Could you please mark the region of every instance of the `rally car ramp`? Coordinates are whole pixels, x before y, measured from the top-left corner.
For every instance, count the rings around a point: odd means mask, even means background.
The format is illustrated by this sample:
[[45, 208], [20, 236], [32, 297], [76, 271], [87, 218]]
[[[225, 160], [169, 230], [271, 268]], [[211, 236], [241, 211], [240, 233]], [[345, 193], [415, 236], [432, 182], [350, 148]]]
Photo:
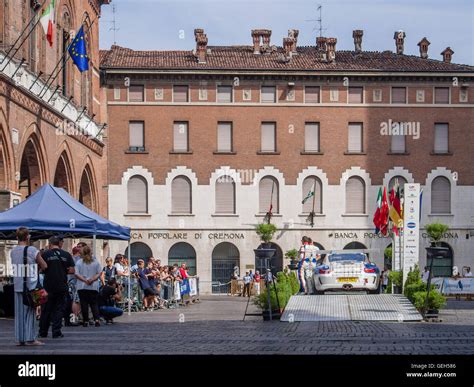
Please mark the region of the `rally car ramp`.
[[381, 294], [374, 295], [356, 294], [339, 294], [337, 295], [296, 295], [291, 297], [281, 318], [281, 321], [290, 322], [317, 321], [417, 321], [421, 321], [422, 317], [407, 298], [403, 295]]

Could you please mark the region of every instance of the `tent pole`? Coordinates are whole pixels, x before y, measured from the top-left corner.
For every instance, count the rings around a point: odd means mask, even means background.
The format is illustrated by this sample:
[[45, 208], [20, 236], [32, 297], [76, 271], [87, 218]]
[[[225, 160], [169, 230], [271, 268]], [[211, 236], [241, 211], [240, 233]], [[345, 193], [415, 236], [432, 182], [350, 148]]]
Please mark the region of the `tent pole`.
[[96, 253], [96, 236], [95, 234], [93, 235], [92, 248], [93, 256], [97, 258]]
[[128, 242], [128, 250], [127, 248], [128, 254], [128, 286], [128, 314], [130, 317], [131, 313], [131, 298], [130, 300], [131, 294], [131, 248], [130, 239]]

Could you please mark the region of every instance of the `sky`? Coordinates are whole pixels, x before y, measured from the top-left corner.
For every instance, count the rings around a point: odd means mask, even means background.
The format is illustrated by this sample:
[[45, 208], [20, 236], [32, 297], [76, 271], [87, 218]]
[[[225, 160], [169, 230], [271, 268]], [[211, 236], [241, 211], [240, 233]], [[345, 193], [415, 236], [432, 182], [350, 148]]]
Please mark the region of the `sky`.
[[102, 7], [100, 49], [108, 49], [114, 43], [113, 16], [113, 4], [115, 8], [115, 19], [116, 23], [115, 40], [118, 45], [138, 50], [192, 50], [195, 46], [193, 28], [204, 28], [210, 45], [252, 45], [251, 30], [258, 28], [272, 29], [271, 44], [281, 46], [283, 37], [287, 36], [288, 28], [300, 29], [298, 46], [315, 45], [315, 39], [319, 34], [317, 5], [322, 4], [323, 37], [337, 37], [337, 50], [353, 50], [352, 30], [364, 29], [362, 48], [368, 51], [395, 51], [394, 32], [400, 30], [406, 31], [405, 54], [419, 55], [418, 43], [425, 35], [431, 43], [428, 57], [441, 60], [440, 52], [449, 46], [454, 50], [453, 62], [474, 65], [474, 0], [319, 0], [112, 0], [111, 4]]

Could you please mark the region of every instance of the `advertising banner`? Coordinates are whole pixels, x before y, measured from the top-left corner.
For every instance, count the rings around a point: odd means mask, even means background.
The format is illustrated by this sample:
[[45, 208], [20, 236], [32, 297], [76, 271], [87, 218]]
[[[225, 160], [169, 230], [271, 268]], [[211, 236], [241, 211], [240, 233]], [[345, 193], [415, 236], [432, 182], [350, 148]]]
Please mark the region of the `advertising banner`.
[[467, 278], [432, 278], [432, 284], [444, 295], [453, 295], [474, 294], [474, 277], [469, 277]]
[[402, 259], [403, 283], [405, 283], [407, 277], [407, 273], [419, 262], [419, 244], [420, 234], [419, 230], [420, 226], [420, 184], [414, 183], [404, 184], [404, 229], [403, 242]]

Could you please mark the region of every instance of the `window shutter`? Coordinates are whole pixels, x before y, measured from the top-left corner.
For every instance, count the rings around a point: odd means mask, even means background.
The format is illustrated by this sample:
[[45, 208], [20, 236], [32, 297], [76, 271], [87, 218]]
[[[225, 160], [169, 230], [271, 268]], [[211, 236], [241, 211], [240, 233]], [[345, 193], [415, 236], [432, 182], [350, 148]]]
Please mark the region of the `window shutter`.
[[121, 96], [121, 89], [117, 87], [114, 87], [114, 99], [116, 100], [120, 100]]
[[349, 87], [348, 94], [348, 103], [363, 103], [363, 88], [361, 87]]
[[435, 104], [448, 104], [449, 102], [449, 88], [447, 87], [438, 87], [440, 88], [435, 88]]
[[362, 147], [362, 124], [358, 123], [354, 123], [356, 124], [349, 124], [348, 133], [348, 152], [362, 152], [363, 148]]
[[139, 176], [134, 176], [129, 179], [127, 187], [128, 211], [130, 213], [147, 213], [147, 183], [145, 179]]
[[276, 151], [276, 147], [275, 134], [276, 130], [275, 123], [262, 123], [261, 130], [261, 151], [264, 152], [274, 152]]
[[448, 128], [449, 128], [448, 124], [435, 124], [434, 152], [437, 153], [446, 153], [449, 151], [448, 134]]
[[143, 148], [144, 146], [144, 123], [142, 122], [130, 122], [129, 125], [129, 144], [130, 148]]
[[305, 128], [305, 151], [308, 152], [319, 152], [319, 123], [306, 123]]
[[406, 88], [404, 87], [393, 87], [392, 90], [392, 103], [406, 103]]
[[184, 176], [178, 176], [173, 180], [172, 185], [172, 213], [188, 214], [192, 214], [192, 205], [191, 186], [191, 182]]
[[218, 126], [218, 141], [217, 148], [219, 152], [231, 152], [232, 150], [232, 124], [230, 123], [219, 123]]
[[451, 185], [448, 179], [444, 177], [438, 177], [433, 180], [431, 188], [431, 212], [434, 214], [449, 214], [451, 211]]
[[188, 86], [184, 85], [175, 85], [173, 88], [173, 102], [188, 102]]
[[217, 93], [217, 102], [226, 103], [231, 103], [232, 101], [232, 86], [218, 86]]
[[314, 187], [314, 192], [315, 196], [308, 199], [303, 205], [303, 213], [310, 213], [313, 209], [313, 197], [314, 199], [314, 211], [318, 214], [322, 213], [322, 185], [320, 179], [314, 176], [308, 176], [303, 182], [302, 201]]
[[129, 88], [129, 101], [132, 102], [143, 102], [144, 100], [144, 86], [142, 85], [131, 85]]
[[394, 153], [404, 153], [405, 151], [405, 144], [406, 146], [405, 139], [405, 135], [392, 135], [391, 138], [391, 152]]
[[216, 182], [216, 188], [215, 192], [216, 196], [216, 213], [226, 213], [231, 214], [235, 213], [235, 184], [233, 180], [230, 176], [221, 176]]
[[308, 86], [306, 87], [305, 88], [305, 103], [319, 103], [320, 101], [320, 87], [316, 86]]
[[365, 213], [365, 184], [361, 178], [357, 177], [352, 177], [347, 180], [346, 185], [346, 214], [361, 214]]
[[187, 152], [188, 150], [188, 123], [186, 122], [175, 122], [174, 125], [174, 151], [177, 152]]
[[[267, 213], [270, 208], [270, 202], [273, 206], [272, 213], [279, 213], [279, 189], [278, 182], [272, 177], [267, 176], [261, 179], [259, 185], [259, 213]], [[273, 188], [273, 196], [272, 193], [272, 186]]]
[[272, 86], [262, 86], [261, 91], [261, 102], [266, 103], [275, 103], [276, 101], [276, 87]]

